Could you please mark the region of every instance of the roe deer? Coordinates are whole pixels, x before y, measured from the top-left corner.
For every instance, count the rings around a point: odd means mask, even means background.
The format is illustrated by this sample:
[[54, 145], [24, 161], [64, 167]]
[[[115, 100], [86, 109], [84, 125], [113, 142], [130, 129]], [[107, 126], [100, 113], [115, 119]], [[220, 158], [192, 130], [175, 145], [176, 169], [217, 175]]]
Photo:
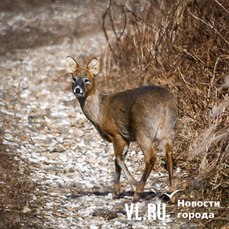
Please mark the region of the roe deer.
[[[173, 96], [167, 89], [157, 86], [147, 86], [108, 95], [100, 93], [95, 86], [95, 76], [99, 71], [99, 61], [95, 58], [91, 59], [86, 68], [81, 68], [77, 62], [72, 57], [68, 56], [66, 60], [66, 70], [72, 74], [72, 89], [79, 102], [83, 112], [98, 131], [103, 139], [113, 143], [115, 156], [115, 167], [116, 173], [114, 183], [114, 187], [113, 198], [119, 198], [120, 194], [120, 180], [121, 170], [123, 170], [126, 178], [135, 191], [133, 199], [133, 202], [137, 202], [141, 197], [142, 192], [147, 179], [155, 162], [156, 158], [152, 145], [154, 140], [158, 141], [165, 155], [166, 167], [169, 174], [169, 181], [170, 189], [174, 187], [173, 182], [172, 144], [174, 137], [177, 118], [177, 109], [175, 100]], [[131, 141], [137, 141], [141, 149], [144, 154], [145, 166], [144, 172], [139, 182], [136, 181], [125, 165], [124, 159]]]

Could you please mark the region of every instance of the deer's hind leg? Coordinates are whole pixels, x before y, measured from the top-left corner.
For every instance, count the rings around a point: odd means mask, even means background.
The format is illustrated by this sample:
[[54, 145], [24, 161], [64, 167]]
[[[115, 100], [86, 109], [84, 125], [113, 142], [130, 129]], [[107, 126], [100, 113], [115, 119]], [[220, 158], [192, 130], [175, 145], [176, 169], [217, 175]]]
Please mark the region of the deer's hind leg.
[[139, 138], [141, 139], [137, 139], [139, 145], [144, 155], [145, 164], [145, 168], [142, 176], [139, 182], [138, 183], [135, 193], [134, 192], [133, 202], [138, 202], [141, 197], [146, 181], [151, 171], [156, 160], [156, 156], [153, 149], [151, 140], [146, 137], [143, 138], [145, 139]]
[[172, 145], [171, 141], [167, 140], [164, 140], [160, 142], [161, 148], [163, 149], [165, 157], [165, 162], [166, 168], [169, 174], [169, 191], [174, 191], [175, 187], [174, 188], [173, 173], [173, 163], [172, 152], [173, 154], [172, 149]]

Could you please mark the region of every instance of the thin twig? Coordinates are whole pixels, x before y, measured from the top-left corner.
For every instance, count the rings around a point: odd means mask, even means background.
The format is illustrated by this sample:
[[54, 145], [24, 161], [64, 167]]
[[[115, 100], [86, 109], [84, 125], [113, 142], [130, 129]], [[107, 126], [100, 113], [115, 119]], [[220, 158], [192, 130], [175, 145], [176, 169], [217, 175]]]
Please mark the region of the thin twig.
[[209, 23], [208, 23], [202, 19], [197, 17], [198, 16], [196, 16], [189, 10], [188, 10], [191, 15], [196, 19], [202, 22], [209, 27], [215, 31], [229, 46], [229, 41], [227, 41], [225, 37], [212, 25]]
[[214, 1], [219, 5], [229, 14], [229, 11], [220, 3], [216, 0]]
[[109, 10], [110, 10], [110, 9], [112, 5], [112, 0], [110, 0], [110, 3], [103, 16], [103, 31], [109, 47], [112, 53], [114, 53], [113, 48], [112, 50], [111, 44], [109, 40], [109, 39], [106, 29], [105, 24], [105, 20]]
[[205, 67], [209, 68], [204, 62], [204, 61], [200, 59], [200, 58], [195, 55], [192, 54], [185, 49], [183, 49], [175, 45], [171, 45], [174, 47], [181, 50], [190, 56], [197, 61], [200, 61]]
[[210, 83], [211, 87], [213, 86], [213, 81], [215, 80], [216, 72], [216, 68], [220, 58], [228, 59], [227, 58], [229, 59], [229, 56], [225, 55], [221, 55], [220, 57], [219, 55], [214, 65], [213, 76]]

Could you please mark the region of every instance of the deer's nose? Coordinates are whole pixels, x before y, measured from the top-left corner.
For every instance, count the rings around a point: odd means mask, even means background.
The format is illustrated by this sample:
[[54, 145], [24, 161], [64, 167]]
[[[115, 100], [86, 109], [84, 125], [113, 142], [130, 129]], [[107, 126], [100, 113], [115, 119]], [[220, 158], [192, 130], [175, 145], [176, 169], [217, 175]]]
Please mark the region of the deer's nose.
[[85, 94], [83, 89], [78, 85], [74, 88], [73, 93], [74, 93], [76, 97], [83, 97], [84, 95]]
[[75, 93], [78, 94], [79, 94], [81, 90], [79, 89], [81, 88], [75, 88]]

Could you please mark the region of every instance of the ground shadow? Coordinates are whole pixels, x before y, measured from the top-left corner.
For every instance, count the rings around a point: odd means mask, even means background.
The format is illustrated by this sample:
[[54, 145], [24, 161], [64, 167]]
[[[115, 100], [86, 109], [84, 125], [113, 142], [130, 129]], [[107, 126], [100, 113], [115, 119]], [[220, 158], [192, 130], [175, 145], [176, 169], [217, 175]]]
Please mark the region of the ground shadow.
[[[143, 192], [141, 199], [143, 201], [149, 201], [157, 197], [162, 200], [165, 201], [169, 201], [170, 199], [168, 195], [164, 193], [160, 192], [156, 193], [152, 191], [148, 191], [150, 192]], [[77, 198], [84, 196], [89, 196], [93, 195], [98, 196], [108, 196], [108, 194], [112, 192], [109, 191], [99, 192], [100, 191], [97, 191], [93, 192], [85, 192], [77, 194], [70, 194], [65, 196], [68, 198], [74, 199]], [[128, 197], [133, 197], [134, 193], [133, 191], [129, 191], [125, 192], [121, 192], [120, 196], [120, 200], [122, 198], [126, 199]]]

